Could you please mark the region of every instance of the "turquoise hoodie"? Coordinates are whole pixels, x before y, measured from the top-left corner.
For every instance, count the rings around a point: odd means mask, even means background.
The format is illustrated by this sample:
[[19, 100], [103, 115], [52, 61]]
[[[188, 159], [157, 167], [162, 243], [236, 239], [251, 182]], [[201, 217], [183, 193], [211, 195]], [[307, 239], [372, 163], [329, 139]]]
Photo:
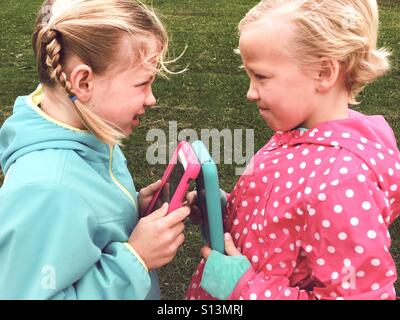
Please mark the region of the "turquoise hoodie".
[[138, 221], [138, 210], [137, 193], [123, 155], [118, 146], [112, 147], [103, 143], [87, 131], [79, 130], [58, 122], [47, 115], [38, 106], [43, 96], [40, 86], [32, 95], [17, 98], [12, 116], [6, 120], [0, 130], [0, 158], [5, 180], [0, 192], [0, 299], [160, 299], [157, 276], [154, 271], [148, 272], [142, 260], [126, 242]]

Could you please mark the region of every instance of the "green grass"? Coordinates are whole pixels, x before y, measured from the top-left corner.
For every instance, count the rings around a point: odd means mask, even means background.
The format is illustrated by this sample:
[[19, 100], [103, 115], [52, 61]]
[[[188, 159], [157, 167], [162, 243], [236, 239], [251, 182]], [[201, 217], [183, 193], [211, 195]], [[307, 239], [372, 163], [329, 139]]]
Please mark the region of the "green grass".
[[[161, 15], [171, 36], [171, 57], [178, 56], [187, 44], [188, 48], [185, 54], [174, 67], [176, 71], [189, 65], [189, 70], [181, 75], [171, 76], [170, 81], [159, 79], [155, 84], [154, 90], [160, 107], [149, 111], [141, 126], [126, 143], [124, 150], [137, 187], [142, 187], [159, 178], [164, 171], [164, 166], [150, 166], [146, 160], [146, 150], [153, 142], [146, 142], [146, 133], [153, 128], [168, 129], [168, 121], [178, 121], [178, 129], [191, 128], [195, 129], [200, 133], [201, 128], [232, 129], [255, 129], [255, 150], [259, 149], [268, 140], [272, 133], [262, 122], [255, 107], [245, 101], [248, 82], [243, 71], [239, 70], [240, 58], [232, 52], [238, 44], [237, 25], [243, 15], [258, 1], [248, 0], [179, 0], [155, 0], [151, 2]], [[0, 0], [0, 124], [9, 113], [16, 96], [30, 93], [37, 85], [33, 56], [30, 41], [35, 15], [42, 0]], [[361, 96], [362, 104], [358, 109], [367, 114], [383, 114], [394, 130], [396, 137], [400, 140], [400, 92], [399, 88], [400, 74], [400, 1], [396, 0], [379, 1], [381, 8], [381, 31], [380, 44], [391, 48], [393, 52], [391, 73], [367, 88]], [[173, 262], [159, 271], [163, 299], [181, 299], [199, 259], [199, 251], [201, 243], [198, 227], [187, 224], [186, 242]], [[219, 165], [221, 187], [226, 190], [231, 190], [237, 178], [233, 165]], [[391, 229], [393, 240], [392, 252], [399, 266], [400, 262], [400, 221], [396, 222]]]

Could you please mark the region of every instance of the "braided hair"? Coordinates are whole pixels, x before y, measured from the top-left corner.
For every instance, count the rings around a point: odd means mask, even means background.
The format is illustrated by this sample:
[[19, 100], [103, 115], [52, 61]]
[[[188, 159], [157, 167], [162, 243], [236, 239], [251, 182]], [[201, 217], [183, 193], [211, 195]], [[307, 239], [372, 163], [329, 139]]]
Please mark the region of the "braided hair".
[[71, 105], [78, 115], [83, 125], [103, 142], [109, 144], [119, 144], [126, 137], [120, 128], [100, 117], [79, 101], [74, 95], [72, 85], [64, 71], [64, 67], [70, 53], [75, 54], [97, 74], [103, 74], [115, 61], [115, 53], [111, 48], [117, 48], [123, 35], [127, 35], [131, 37], [141, 61], [145, 62], [155, 57], [149, 57], [149, 39], [156, 41], [159, 49], [158, 58], [161, 68], [155, 71], [168, 70], [164, 64], [164, 59], [168, 45], [168, 38], [164, 27], [158, 19], [154, 12], [138, 1], [127, 0], [45, 0], [37, 16], [34, 33], [32, 39], [36, 60], [38, 74], [41, 84], [50, 88], [61, 86], [71, 99]]

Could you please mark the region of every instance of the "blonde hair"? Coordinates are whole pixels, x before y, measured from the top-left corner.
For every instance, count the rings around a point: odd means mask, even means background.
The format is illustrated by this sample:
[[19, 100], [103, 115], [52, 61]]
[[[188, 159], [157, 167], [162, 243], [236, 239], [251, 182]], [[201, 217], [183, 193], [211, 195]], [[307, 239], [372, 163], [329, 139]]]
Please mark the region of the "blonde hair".
[[[132, 0], [47, 0], [42, 5], [37, 17], [32, 41], [36, 59], [39, 79], [42, 84], [49, 87], [61, 85], [69, 96], [73, 96], [72, 88], [64, 69], [70, 53], [75, 54], [97, 74], [103, 74], [119, 62], [116, 56], [122, 39], [126, 34], [130, 37], [138, 62], [150, 65], [150, 61], [157, 57], [158, 65], [155, 71], [159, 73], [167, 71], [165, 59], [168, 46], [168, 39], [166, 30], [153, 11], [140, 2]], [[120, 128], [100, 117], [86, 107], [76, 99], [71, 99], [72, 103], [84, 126], [106, 144], [119, 144], [125, 136]], [[158, 48], [157, 56], [150, 56], [150, 41], [156, 41]]]
[[377, 49], [377, 42], [379, 23], [377, 0], [263, 0], [247, 13], [239, 25], [239, 32], [254, 24], [261, 23], [270, 17], [277, 17], [291, 23], [295, 31], [295, 35], [283, 52], [297, 59], [301, 65], [311, 67], [323, 58], [328, 58], [340, 61], [345, 70], [347, 86], [349, 93], [349, 104], [358, 104], [356, 97], [363, 89], [367, 85], [386, 73], [390, 68], [389, 60], [390, 52], [385, 48]]

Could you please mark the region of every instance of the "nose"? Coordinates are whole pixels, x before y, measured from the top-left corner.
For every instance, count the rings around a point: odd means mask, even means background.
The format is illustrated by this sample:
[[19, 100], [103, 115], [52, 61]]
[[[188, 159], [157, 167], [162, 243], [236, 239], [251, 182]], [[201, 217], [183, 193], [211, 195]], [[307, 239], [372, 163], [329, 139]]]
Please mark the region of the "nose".
[[151, 107], [156, 105], [156, 99], [153, 94], [152, 89], [150, 88], [148, 93], [146, 97], [145, 104], [146, 107]]
[[247, 93], [247, 99], [252, 102], [254, 102], [258, 100], [259, 100], [258, 92], [257, 91], [252, 84], [251, 82]]

